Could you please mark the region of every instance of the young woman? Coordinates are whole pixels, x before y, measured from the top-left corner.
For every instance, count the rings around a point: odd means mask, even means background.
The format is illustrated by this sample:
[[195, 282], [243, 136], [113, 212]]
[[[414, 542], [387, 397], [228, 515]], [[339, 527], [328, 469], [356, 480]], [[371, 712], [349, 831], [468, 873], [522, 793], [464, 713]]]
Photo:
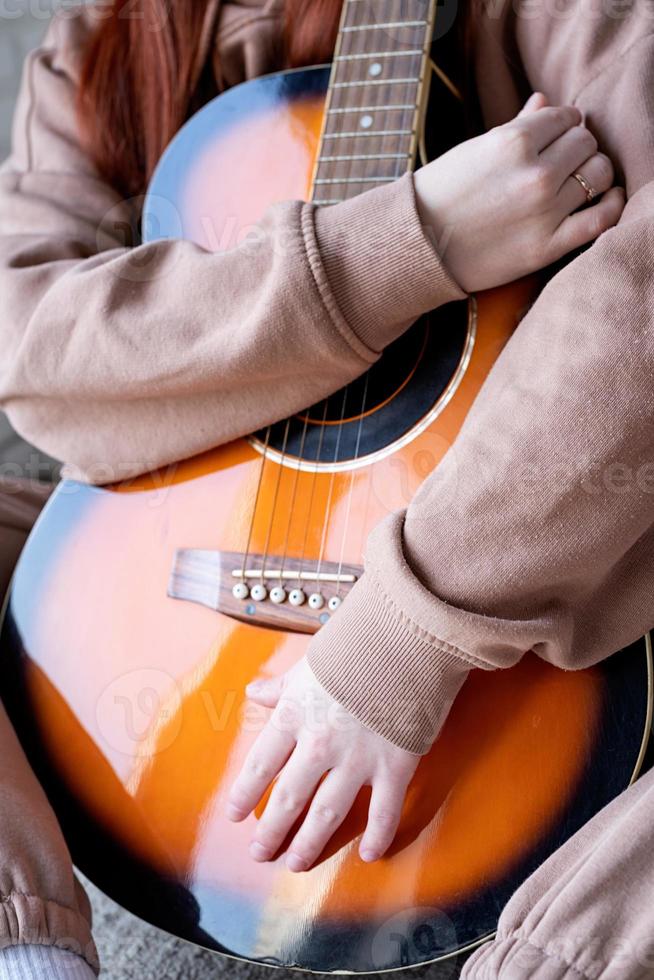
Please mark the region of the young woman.
[[[594, 242], [553, 278], [520, 324], [485, 385], [456, 444], [404, 513], [391, 515], [369, 539], [365, 575], [290, 676], [253, 687], [249, 693], [275, 710], [233, 789], [229, 817], [242, 820], [278, 771], [281, 775], [251, 847], [254, 859], [266, 860], [306, 802], [314, 801], [289, 853], [289, 867], [300, 871], [318, 855], [364, 781], [372, 785], [371, 818], [360, 848], [365, 861], [380, 857], [392, 840], [406, 787], [421, 754], [429, 749], [469, 669], [509, 667], [529, 648], [561, 667], [584, 667], [632, 641], [653, 624], [652, 395], [654, 291], [650, 273], [654, 197], [653, 32], [646, 8], [472, 3], [458, 16], [487, 134], [475, 136], [417, 173], [327, 208], [292, 200], [268, 210], [259, 247], [213, 255], [181, 240], [142, 245], [123, 236], [138, 218], [139, 197], [164, 146], [189, 113], [222, 88], [280, 67], [326, 61], [334, 41], [339, 0], [249, 0], [242, 2], [146, 0], [62, 11], [42, 47], [28, 58], [14, 126], [14, 149], [0, 176], [0, 402], [20, 433], [67, 464], [68, 474], [98, 482], [125, 477], [194, 454], [293, 413], [357, 377], [418, 315], [453, 298], [516, 278]], [[654, 805], [654, 784], [644, 776], [530, 878], [503, 912], [498, 940], [479, 949], [463, 970], [466, 977], [640, 977], [653, 925], [645, 895], [653, 870], [642, 828]], [[0, 895], [0, 979], [11, 976], [85, 977], [97, 966], [86, 901], [75, 881], [62, 837], [5, 719], [0, 715]], [[301, 707], [308, 701], [338, 708], [347, 724], [309, 733]], [[37, 506], [14, 491], [4, 495], [5, 525], [27, 525]], [[275, 723], [290, 707], [294, 726]], [[17, 533], [4, 561], [12, 565]]]

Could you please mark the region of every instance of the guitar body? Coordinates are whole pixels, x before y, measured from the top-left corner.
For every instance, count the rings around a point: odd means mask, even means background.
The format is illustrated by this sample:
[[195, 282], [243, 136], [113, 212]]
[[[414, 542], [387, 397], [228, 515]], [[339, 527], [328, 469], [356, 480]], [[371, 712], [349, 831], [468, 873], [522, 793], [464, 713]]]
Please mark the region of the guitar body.
[[[523, 282], [448, 306], [411, 328], [371, 372], [366, 391], [357, 383], [289, 422], [124, 485], [100, 488], [62, 482], [35, 528], [19, 564], [7, 606], [1, 643], [3, 699], [38, 774], [52, 799], [78, 866], [114, 899], [161, 928], [218, 951], [268, 964], [365, 973], [433, 961], [475, 945], [493, 933], [501, 909], [512, 892], [559, 845], [631, 782], [641, 763], [650, 713], [648, 641], [645, 639], [588, 671], [562, 672], [529, 655], [515, 669], [487, 674], [473, 671], [432, 751], [422, 760], [408, 796], [400, 832], [387, 858], [366, 866], [356, 855], [365, 820], [365, 793], [312, 870], [298, 875], [285, 871], [283, 856], [268, 865], [249, 860], [247, 849], [257, 817], [229, 824], [222, 812], [226, 794], [268, 712], [246, 704], [243, 687], [255, 677], [289, 669], [304, 654], [311, 635], [333, 611], [331, 604], [311, 609], [308, 595], [323, 586], [326, 597], [342, 599], [337, 579], [343, 568], [360, 575], [363, 546], [370, 529], [389, 512], [405, 505], [451, 445], [477, 392], [530, 299], [532, 286]], [[309, 195], [329, 73], [327, 67], [273, 75], [236, 87], [197, 113], [163, 156], [145, 207], [145, 237], [186, 237], [214, 250], [232, 247], [271, 203]], [[288, 589], [305, 585], [306, 602], [252, 599], [252, 580], [238, 575], [270, 563]], [[249, 596], [239, 600], [231, 588], [249, 582]]]

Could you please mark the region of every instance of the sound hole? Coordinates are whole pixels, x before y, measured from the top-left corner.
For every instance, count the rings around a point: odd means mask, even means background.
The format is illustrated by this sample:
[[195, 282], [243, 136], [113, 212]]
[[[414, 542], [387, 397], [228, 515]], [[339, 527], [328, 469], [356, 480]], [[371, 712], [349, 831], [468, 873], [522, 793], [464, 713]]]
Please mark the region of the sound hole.
[[[321, 425], [325, 415], [325, 423], [337, 423], [357, 420], [363, 415], [377, 411], [389, 400], [395, 398], [417, 369], [424, 354], [428, 328], [426, 322], [420, 321], [408, 334], [395, 344], [392, 352], [394, 356], [388, 356], [388, 352], [370, 370], [343, 389], [327, 399], [325, 413], [325, 401], [317, 403], [308, 410], [306, 417], [312, 424]], [[299, 413], [297, 417], [302, 421], [303, 413]]]
[[[272, 426], [267, 441], [267, 454], [289, 465], [323, 466], [345, 468], [389, 448], [415, 430], [420, 432], [420, 425], [427, 416], [431, 417], [463, 372], [465, 357], [472, 340], [472, 322], [466, 301], [447, 305], [421, 319], [385, 351], [382, 357], [371, 369], [344, 389], [292, 417], [288, 423], [284, 420]], [[266, 429], [255, 433], [251, 441], [262, 453], [266, 445]]]

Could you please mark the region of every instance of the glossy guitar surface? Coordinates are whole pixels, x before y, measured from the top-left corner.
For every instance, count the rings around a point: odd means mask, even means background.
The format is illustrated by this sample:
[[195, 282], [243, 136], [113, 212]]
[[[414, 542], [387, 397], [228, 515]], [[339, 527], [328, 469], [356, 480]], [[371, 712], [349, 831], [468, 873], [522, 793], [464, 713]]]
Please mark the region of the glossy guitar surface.
[[[363, 545], [370, 529], [390, 511], [405, 506], [453, 441], [475, 396], [531, 296], [529, 283], [518, 283], [442, 309], [417, 324], [374, 368], [365, 382], [268, 431], [119, 487], [101, 489], [62, 483], [30, 538], [15, 577], [2, 632], [2, 695], [26, 749], [54, 804], [78, 866], [123, 906], [180, 937], [238, 957], [313, 970], [367, 972], [429, 962], [468, 948], [493, 933], [501, 907], [525, 876], [636, 776], [650, 715], [649, 653], [645, 639], [591, 670], [565, 673], [529, 655], [513, 670], [471, 674], [433, 750], [422, 760], [408, 796], [400, 832], [387, 858], [365, 866], [356, 854], [367, 811], [365, 793], [313, 869], [300, 875], [288, 873], [281, 858], [269, 864], [253, 863], [246, 852], [256, 817], [235, 825], [222, 817], [225, 795], [268, 712], [246, 705], [243, 690], [250, 678], [282, 672], [297, 660], [332, 607], [272, 603], [269, 590], [279, 583], [309, 593], [322, 585], [326, 598], [344, 598], [329, 576], [360, 575]], [[195, 116], [171, 145], [160, 165], [145, 210], [145, 237], [186, 237], [214, 250], [228, 248], [276, 200], [308, 197], [329, 72], [327, 67], [265, 77], [233, 89]], [[232, 590], [248, 567], [273, 567], [265, 601], [236, 598]]]

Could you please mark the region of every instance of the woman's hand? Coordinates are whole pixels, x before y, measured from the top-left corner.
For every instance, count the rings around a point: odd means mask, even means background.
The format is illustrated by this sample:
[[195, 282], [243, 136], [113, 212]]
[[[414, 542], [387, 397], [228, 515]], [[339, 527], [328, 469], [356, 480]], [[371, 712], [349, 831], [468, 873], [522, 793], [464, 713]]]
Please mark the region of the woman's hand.
[[370, 784], [372, 790], [367, 826], [358, 849], [363, 861], [372, 861], [382, 856], [395, 836], [407, 787], [422, 757], [399, 748], [366, 728], [326, 693], [304, 659], [285, 675], [271, 680], [256, 682], [246, 688], [248, 696], [259, 704], [274, 708], [271, 718], [251, 749], [229, 795], [227, 818], [242, 821], [255, 807], [272, 781], [277, 778], [250, 847], [251, 856], [258, 861], [270, 860], [275, 855], [295, 822], [310, 801], [310, 809], [287, 850], [286, 865], [292, 871], [306, 870], [315, 860], [350, 810], [361, 788]]
[[[578, 247], [588, 243], [617, 222], [625, 204], [624, 190], [612, 186], [614, 174], [610, 159], [597, 151], [597, 140], [581, 122], [581, 113], [573, 106], [549, 107], [543, 94], [535, 92], [515, 119], [461, 144], [415, 173], [414, 178], [419, 212], [424, 225], [433, 233], [434, 243], [451, 274], [466, 291], [473, 292], [505, 283], [544, 267]], [[579, 171], [602, 199], [581, 211], [577, 211], [587, 200], [583, 186], [571, 175]]]

